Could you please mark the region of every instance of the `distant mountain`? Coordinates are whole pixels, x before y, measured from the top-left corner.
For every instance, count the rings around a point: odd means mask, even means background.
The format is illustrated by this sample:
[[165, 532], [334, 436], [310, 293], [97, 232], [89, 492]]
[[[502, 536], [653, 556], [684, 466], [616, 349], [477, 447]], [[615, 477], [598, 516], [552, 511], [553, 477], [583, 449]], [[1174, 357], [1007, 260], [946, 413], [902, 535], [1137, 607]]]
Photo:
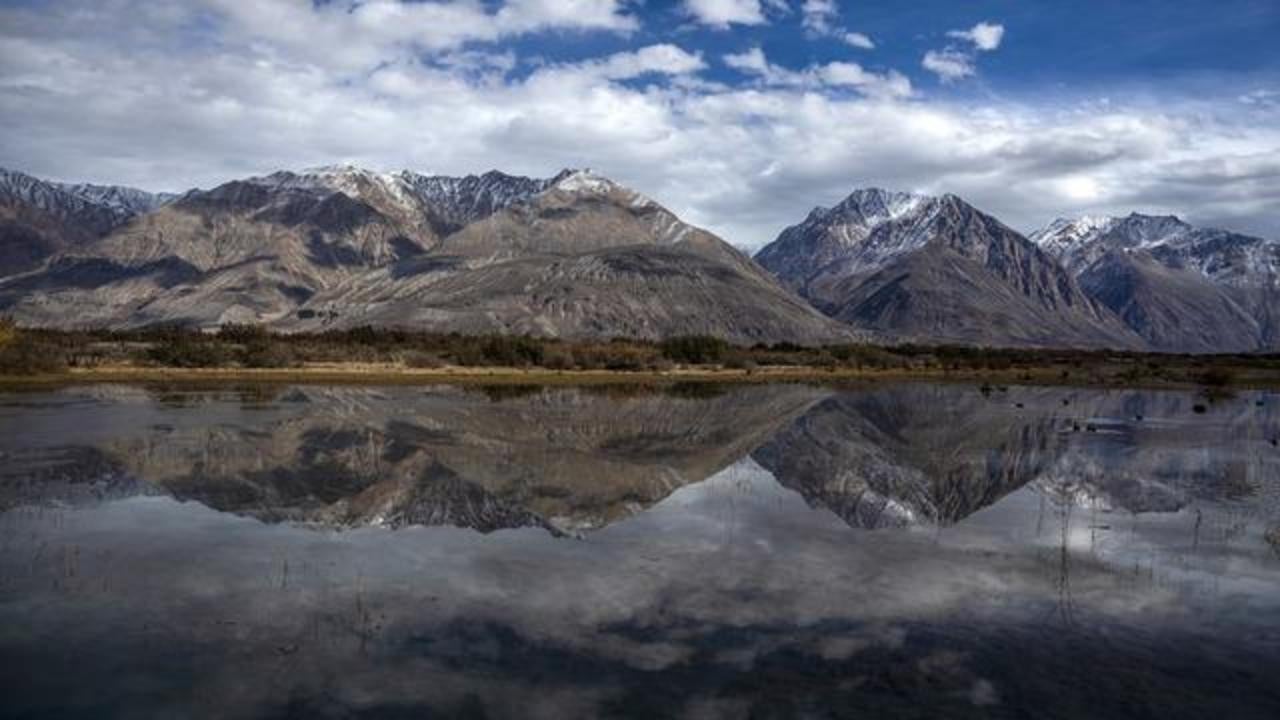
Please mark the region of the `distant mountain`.
[[1135, 213], [1125, 217], [1092, 217], [1075, 220], [1060, 219], [1032, 235], [1032, 240], [1060, 260], [1090, 294], [1112, 309], [1154, 349], [1196, 352], [1236, 352], [1280, 349], [1280, 243], [1221, 230], [1197, 228], [1173, 216], [1152, 216]]
[[23, 173], [0, 168], [0, 277], [30, 270], [54, 254], [81, 246], [116, 229], [135, 216], [153, 210], [174, 197], [166, 194], [154, 194], [128, 187], [81, 184], [73, 185], [45, 181]]
[[194, 191], [137, 215], [99, 239], [69, 245], [38, 270], [0, 280], [0, 309], [26, 323], [53, 326], [139, 326], [163, 322], [209, 327], [229, 322], [264, 322], [285, 330], [311, 330], [368, 324], [475, 333], [501, 332], [582, 338], [622, 336], [653, 338], [704, 332], [742, 343], [790, 341], [816, 343], [855, 337], [854, 332], [811, 309], [747, 257], [712, 234], [689, 225], [651, 199], [589, 171], [566, 171], [544, 180], [495, 173], [461, 178], [435, 177], [408, 172], [378, 173], [346, 165], [235, 180], [207, 191]]
[[756, 255], [756, 260], [824, 312], [855, 327], [910, 339], [994, 345], [1136, 348], [1143, 343], [1112, 312], [1091, 298], [1055, 260], [1026, 238], [955, 196], [930, 197], [871, 189], [856, 191], [833, 208], [816, 207], [802, 223], [788, 228]]

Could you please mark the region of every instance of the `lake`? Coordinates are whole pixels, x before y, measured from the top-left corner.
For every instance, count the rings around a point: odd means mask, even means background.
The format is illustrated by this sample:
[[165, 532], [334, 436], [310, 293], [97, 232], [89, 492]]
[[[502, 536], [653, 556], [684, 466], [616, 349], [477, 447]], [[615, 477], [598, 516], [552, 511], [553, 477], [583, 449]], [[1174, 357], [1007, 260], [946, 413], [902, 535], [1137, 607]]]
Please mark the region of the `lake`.
[[1278, 718], [1280, 706], [1280, 394], [1249, 391], [1210, 400], [1192, 391], [1145, 391], [913, 383], [842, 389], [798, 385], [551, 388], [294, 387], [203, 389], [106, 385], [0, 395], [0, 717], [628, 718], [955, 717]]

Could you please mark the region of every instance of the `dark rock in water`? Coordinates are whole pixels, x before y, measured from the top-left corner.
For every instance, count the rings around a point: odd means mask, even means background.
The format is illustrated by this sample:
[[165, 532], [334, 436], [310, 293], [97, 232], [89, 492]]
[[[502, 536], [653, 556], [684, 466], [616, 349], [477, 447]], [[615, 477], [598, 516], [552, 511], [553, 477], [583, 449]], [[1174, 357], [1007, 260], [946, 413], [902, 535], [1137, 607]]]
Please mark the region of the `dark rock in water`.
[[1135, 415], [1135, 420], [1139, 422], [1143, 421], [1144, 419], [1144, 415], [1140, 414], [1136, 414], [1138, 415]]
[[1091, 423], [1087, 425], [1087, 431], [1092, 433], [1097, 432], [1097, 426]]
[[1202, 414], [1207, 411], [1207, 407], [1203, 404], [1198, 403], [1193, 406], [1193, 412], [1197, 414]]

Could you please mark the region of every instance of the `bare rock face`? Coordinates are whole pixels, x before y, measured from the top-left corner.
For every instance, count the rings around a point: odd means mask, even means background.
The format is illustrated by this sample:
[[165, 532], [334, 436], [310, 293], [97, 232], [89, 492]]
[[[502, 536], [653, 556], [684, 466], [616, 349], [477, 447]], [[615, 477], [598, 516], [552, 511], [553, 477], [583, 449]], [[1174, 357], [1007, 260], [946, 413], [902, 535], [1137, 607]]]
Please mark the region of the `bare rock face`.
[[852, 338], [853, 333], [822, 316], [781, 286], [749, 258], [711, 234], [687, 224], [650, 199], [589, 172], [567, 173], [532, 198], [501, 210], [445, 238], [427, 255], [377, 269], [318, 295], [299, 309], [297, 327], [303, 329], [370, 324], [393, 325], [475, 333], [502, 332], [577, 338], [620, 336], [655, 339], [680, 334], [713, 334], [740, 343], [789, 341], [811, 343]]
[[237, 180], [207, 191], [194, 191], [54, 257], [40, 270], [0, 280], [0, 309], [26, 323], [53, 326], [142, 326], [164, 322], [210, 327], [229, 322], [264, 322], [286, 330], [309, 330], [369, 324], [441, 331], [518, 333], [581, 338], [624, 336], [654, 338], [701, 332], [744, 343], [785, 341], [815, 343], [853, 338], [854, 332], [825, 317], [791, 294], [747, 257], [710, 233], [689, 225], [647, 197], [588, 171], [567, 171], [544, 181], [496, 173], [460, 178], [375, 173], [352, 167], [335, 167]]
[[856, 191], [834, 209], [816, 208], [803, 223], [789, 228], [756, 255], [756, 260], [826, 313], [855, 327], [910, 339], [994, 345], [1134, 348], [1143, 343], [1106, 308], [1088, 296], [1055, 260], [1016, 232], [952, 195], [929, 197], [871, 189]]
[[171, 199], [170, 195], [156, 194], [121, 186], [69, 185], [44, 181], [25, 174], [0, 168], [0, 277], [32, 270], [54, 254], [87, 244], [119, 227], [134, 216], [153, 210]]
[[1073, 220], [1060, 219], [1032, 236], [1033, 240], [1060, 260], [1089, 293], [1113, 310], [1154, 349], [1184, 352], [1245, 352], [1280, 348], [1280, 314], [1275, 304], [1280, 295], [1280, 243], [1221, 230], [1197, 228], [1173, 216], [1152, 216], [1135, 213], [1123, 218], [1090, 217]]

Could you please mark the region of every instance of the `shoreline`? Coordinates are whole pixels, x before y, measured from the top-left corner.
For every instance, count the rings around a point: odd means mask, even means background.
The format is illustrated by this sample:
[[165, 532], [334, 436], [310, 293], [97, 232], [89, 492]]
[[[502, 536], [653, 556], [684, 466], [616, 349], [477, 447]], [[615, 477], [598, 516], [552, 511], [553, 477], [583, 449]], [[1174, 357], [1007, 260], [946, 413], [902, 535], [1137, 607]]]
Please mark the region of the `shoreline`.
[[663, 385], [681, 383], [765, 384], [769, 383], [864, 384], [912, 381], [1152, 389], [1211, 390], [1218, 393], [1236, 390], [1280, 389], [1280, 377], [1243, 378], [1227, 387], [1206, 388], [1203, 384], [1179, 380], [1146, 379], [1141, 381], [1118, 377], [1072, 375], [1064, 377], [1060, 368], [1020, 368], [1012, 370], [889, 370], [784, 366], [748, 370], [713, 367], [652, 371], [590, 370], [552, 370], [543, 368], [481, 367], [408, 368], [401, 365], [369, 363], [320, 363], [293, 368], [196, 368], [117, 366], [74, 368], [60, 374], [0, 375], [0, 389], [33, 388], [93, 384], [153, 384], [160, 383], [225, 385], [238, 384], [445, 385]]

